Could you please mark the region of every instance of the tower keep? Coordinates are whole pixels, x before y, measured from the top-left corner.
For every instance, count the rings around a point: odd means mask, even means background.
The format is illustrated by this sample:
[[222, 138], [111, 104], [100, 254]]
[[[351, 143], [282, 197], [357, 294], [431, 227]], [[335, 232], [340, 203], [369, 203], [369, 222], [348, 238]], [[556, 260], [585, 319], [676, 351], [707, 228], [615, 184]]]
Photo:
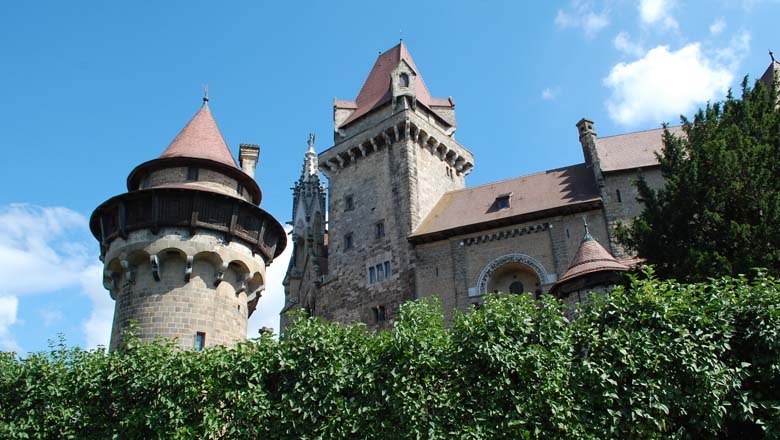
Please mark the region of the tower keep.
[[[286, 308], [304, 307], [316, 316], [343, 322], [361, 321], [377, 328], [385, 327], [395, 315], [400, 304], [416, 296], [414, 248], [407, 238], [421, 223], [444, 193], [465, 187], [465, 177], [473, 167], [473, 154], [454, 139], [456, 127], [453, 98], [432, 98], [405, 44], [401, 42], [378, 57], [355, 101], [334, 100], [334, 146], [318, 154], [318, 168], [329, 180], [328, 231], [324, 238], [319, 267], [321, 274], [309, 275], [303, 261], [292, 263], [288, 272]], [[294, 250], [296, 256], [307, 249], [307, 241], [297, 238]], [[294, 207], [296, 231], [301, 217]], [[307, 278], [314, 278], [314, 282], [295, 282]], [[299, 301], [317, 305], [313, 309]], [[295, 201], [301, 199], [296, 189]]]
[[121, 345], [124, 330], [134, 321], [141, 339], [148, 340], [155, 337], [176, 338], [180, 347], [199, 349], [216, 344], [229, 345], [246, 338], [248, 319], [255, 309], [266, 282], [265, 269], [286, 247], [286, 234], [278, 221], [259, 207], [262, 192], [253, 177], [260, 150], [256, 145], [241, 144], [238, 165], [220, 132], [208, 106], [208, 99], [204, 98], [204, 104], [159, 158], [138, 165], [127, 178], [128, 192], [109, 199], [96, 209], [90, 219], [90, 229], [100, 243], [101, 259], [104, 263], [104, 285], [116, 302], [110, 346], [112, 350]]

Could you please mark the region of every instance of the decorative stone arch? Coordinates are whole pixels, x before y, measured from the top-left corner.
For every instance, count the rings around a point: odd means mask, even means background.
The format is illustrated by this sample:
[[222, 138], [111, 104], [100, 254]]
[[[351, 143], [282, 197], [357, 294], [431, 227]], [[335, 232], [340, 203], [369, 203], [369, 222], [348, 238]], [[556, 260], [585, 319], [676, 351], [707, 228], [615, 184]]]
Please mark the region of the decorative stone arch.
[[515, 263], [519, 263], [528, 267], [536, 274], [542, 285], [554, 282], [554, 277], [550, 277], [542, 264], [537, 260], [525, 254], [517, 253], [512, 253], [495, 258], [484, 267], [479, 276], [475, 292], [469, 296], [477, 296], [486, 294], [489, 280], [495, 271], [506, 264]]

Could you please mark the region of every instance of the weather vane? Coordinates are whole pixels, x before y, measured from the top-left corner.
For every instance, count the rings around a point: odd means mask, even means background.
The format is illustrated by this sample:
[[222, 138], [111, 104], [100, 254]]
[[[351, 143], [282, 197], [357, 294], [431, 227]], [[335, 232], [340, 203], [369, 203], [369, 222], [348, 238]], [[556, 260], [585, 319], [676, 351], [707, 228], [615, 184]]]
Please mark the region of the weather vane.
[[209, 101], [208, 92], [208, 85], [206, 84], [203, 85], [204, 90], [204, 94], [203, 101], [205, 103]]
[[315, 134], [313, 133], [309, 133], [308, 144], [309, 148], [312, 149], [313, 149], [315, 142]]
[[776, 62], [775, 61], [774, 55], [772, 50], [770, 48], [769, 53], [769, 54], [771, 58], [772, 62]]

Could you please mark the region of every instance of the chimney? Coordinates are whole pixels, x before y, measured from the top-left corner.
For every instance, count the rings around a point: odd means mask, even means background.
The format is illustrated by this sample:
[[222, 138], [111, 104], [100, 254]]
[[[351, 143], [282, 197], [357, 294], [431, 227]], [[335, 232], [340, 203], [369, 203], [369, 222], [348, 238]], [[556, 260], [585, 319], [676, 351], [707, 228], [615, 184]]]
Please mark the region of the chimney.
[[259, 146], [255, 144], [240, 144], [239, 153], [239, 160], [241, 168], [246, 174], [253, 178], [259, 157]]
[[579, 140], [581, 144], [585, 161], [588, 166], [592, 165], [595, 157], [595, 140], [597, 135], [593, 127], [594, 125], [593, 121], [583, 118], [576, 124], [579, 135]]

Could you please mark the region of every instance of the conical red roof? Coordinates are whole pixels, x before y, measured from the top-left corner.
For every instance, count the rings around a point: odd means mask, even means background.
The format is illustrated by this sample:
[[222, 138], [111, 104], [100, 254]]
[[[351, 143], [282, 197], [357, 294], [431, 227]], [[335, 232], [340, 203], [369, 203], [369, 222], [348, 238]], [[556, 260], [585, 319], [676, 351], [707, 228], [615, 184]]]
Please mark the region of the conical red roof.
[[561, 283], [586, 274], [603, 271], [628, 271], [628, 267], [620, 263], [600, 244], [588, 233], [586, 233], [567, 271], [562, 278], [560, 278], [556, 284], [561, 284]]
[[213, 117], [205, 99], [204, 104], [160, 156], [160, 158], [181, 157], [207, 159], [237, 168], [239, 168]]
[[397, 67], [401, 60], [405, 61], [417, 76], [415, 83], [415, 93], [417, 101], [430, 108], [432, 103], [432, 99], [420, 72], [416, 66], [405, 44], [401, 41], [398, 45], [379, 55], [355, 101], [357, 108], [342, 125], [347, 124], [390, 100], [392, 96], [391, 87], [391, 73]]

